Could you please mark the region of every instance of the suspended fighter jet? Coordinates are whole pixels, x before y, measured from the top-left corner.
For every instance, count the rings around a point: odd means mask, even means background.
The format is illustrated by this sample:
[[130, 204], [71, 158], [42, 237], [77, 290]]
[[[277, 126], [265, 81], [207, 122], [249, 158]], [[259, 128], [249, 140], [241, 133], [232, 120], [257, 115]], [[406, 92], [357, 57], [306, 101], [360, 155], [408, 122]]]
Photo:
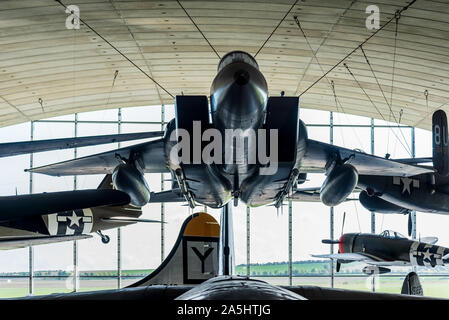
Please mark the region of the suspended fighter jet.
[[128, 194], [112, 189], [112, 175], [107, 175], [96, 190], [83, 190], [1, 197], [0, 198], [0, 250], [20, 248], [35, 245], [90, 238], [90, 233], [98, 233], [101, 237], [103, 243], [108, 243], [110, 238], [101, 231], [141, 222], [151, 222], [160, 223], [160, 220], [138, 219], [142, 212], [140, 208], [129, 205], [131, 200]]
[[[269, 96], [267, 83], [255, 60], [250, 54], [235, 50], [225, 55], [218, 64], [218, 72], [211, 86], [210, 105], [207, 96], [180, 95], [175, 98], [175, 118], [168, 123], [163, 138], [102, 153], [30, 169], [31, 172], [56, 176], [98, 174], [112, 174], [113, 187], [128, 194], [132, 205], [139, 207], [148, 202], [172, 202], [187, 201], [192, 208], [199, 204], [219, 209], [233, 199], [236, 205], [239, 199], [251, 207], [272, 204], [278, 208], [292, 191], [297, 182], [304, 181], [308, 172], [324, 172], [327, 177], [320, 191], [321, 202], [333, 206], [343, 202], [357, 185], [359, 175], [408, 177], [433, 172], [433, 168], [424, 168], [411, 164], [399, 162], [320, 142], [308, 138], [306, 126], [299, 118], [299, 97]], [[173, 189], [162, 193], [151, 193], [143, 177], [143, 173], [171, 173], [173, 182]]]
[[337, 259], [336, 270], [338, 273], [342, 263], [350, 263], [358, 261], [368, 264], [363, 270], [364, 273], [370, 275], [387, 273], [391, 271], [387, 266], [421, 266], [434, 267], [438, 265], [443, 265], [449, 263], [449, 249], [441, 246], [434, 245], [438, 239], [434, 237], [423, 238], [419, 241], [411, 240], [394, 231], [386, 230], [380, 234], [348, 233], [341, 236], [339, 240], [323, 240], [322, 242], [328, 244], [338, 244], [338, 253], [334, 254], [312, 255], [312, 257]]

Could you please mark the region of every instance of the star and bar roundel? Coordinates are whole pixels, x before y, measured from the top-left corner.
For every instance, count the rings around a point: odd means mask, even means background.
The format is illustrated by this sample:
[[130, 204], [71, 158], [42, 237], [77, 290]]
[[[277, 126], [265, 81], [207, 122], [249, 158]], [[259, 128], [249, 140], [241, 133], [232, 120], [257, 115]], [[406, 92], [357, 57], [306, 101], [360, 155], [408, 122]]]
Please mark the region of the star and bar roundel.
[[77, 235], [90, 233], [92, 229], [93, 221], [93, 217], [91, 209], [80, 209], [78, 210], [74, 210], [64, 211], [59, 213], [53, 214], [48, 215], [48, 230], [50, 235]]
[[434, 267], [438, 265], [443, 265], [443, 257], [449, 253], [449, 249], [443, 247], [421, 242], [413, 242], [410, 248], [410, 261], [412, 265], [426, 266], [430, 266]]

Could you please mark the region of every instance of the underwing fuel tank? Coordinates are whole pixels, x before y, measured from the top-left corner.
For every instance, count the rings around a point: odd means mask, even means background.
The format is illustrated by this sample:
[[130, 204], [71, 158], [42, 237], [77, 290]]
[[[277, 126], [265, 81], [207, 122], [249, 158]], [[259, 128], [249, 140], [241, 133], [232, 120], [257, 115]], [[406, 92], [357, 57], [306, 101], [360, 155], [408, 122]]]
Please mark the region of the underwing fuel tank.
[[266, 81], [263, 75], [259, 70], [258, 64], [252, 56], [247, 53], [240, 51], [234, 51], [225, 55], [221, 60], [218, 66], [218, 72], [211, 86], [211, 103], [212, 119], [216, 128], [220, 130], [225, 129], [240, 129], [244, 131], [248, 129], [260, 128], [264, 120], [268, 96], [268, 89]]
[[320, 198], [323, 203], [328, 206], [335, 206], [339, 204], [345, 200], [354, 189], [357, 184], [358, 180], [358, 174], [355, 168], [348, 164], [344, 164], [340, 165], [336, 165], [330, 172], [324, 182], [321, 188], [320, 193]]
[[374, 195], [370, 196], [366, 191], [362, 191], [359, 195], [359, 200], [363, 207], [372, 212], [380, 213], [385, 214], [406, 214], [410, 213], [410, 210], [396, 205], [382, 199]]
[[130, 196], [131, 200], [131, 204], [137, 207], [143, 206], [149, 202], [150, 198], [150, 190], [142, 172], [133, 164], [127, 163], [123, 163], [116, 167], [112, 175], [112, 179], [114, 188], [121, 191], [126, 192]]
[[383, 274], [391, 272], [391, 269], [383, 267], [370, 265], [369, 266], [365, 266], [362, 271], [364, 274], [368, 275], [372, 275]]

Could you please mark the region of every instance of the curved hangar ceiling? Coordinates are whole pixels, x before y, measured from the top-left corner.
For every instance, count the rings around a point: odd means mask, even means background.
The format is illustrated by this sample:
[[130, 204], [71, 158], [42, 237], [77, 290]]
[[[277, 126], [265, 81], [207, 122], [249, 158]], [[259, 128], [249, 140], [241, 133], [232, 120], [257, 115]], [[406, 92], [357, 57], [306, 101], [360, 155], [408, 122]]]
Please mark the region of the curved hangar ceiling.
[[[417, 0], [400, 16], [396, 38], [394, 12], [407, 5], [410, 1], [386, 0], [367, 1], [347, 0], [301, 0], [296, 2], [292, 0], [216, 1], [162, 1], [77, 0], [72, 2], [79, 7], [82, 22], [79, 30], [66, 28], [67, 14], [62, 4], [52, 0], [1, 0], [0, 6], [0, 126], [61, 115], [110, 108], [148, 105], [173, 104], [173, 99], [102, 39], [101, 35], [174, 96], [182, 93], [207, 95], [217, 69], [218, 57], [232, 50], [244, 50], [254, 55], [265, 44], [257, 55], [257, 60], [268, 82], [270, 95], [278, 95], [282, 90], [287, 95], [299, 95], [374, 32], [365, 27], [367, 5], [376, 4], [380, 10], [380, 27], [392, 18], [390, 23], [364, 44], [363, 48], [372, 68], [368, 65], [360, 48], [344, 61], [350, 70], [341, 63], [325, 77], [301, 96], [301, 107], [336, 111], [394, 121], [429, 129], [432, 112], [438, 108], [449, 109], [449, 46], [449, 1]], [[214, 52], [197, 28], [195, 23], [218, 53]], [[304, 37], [293, 16], [297, 16], [306, 37]], [[71, 5], [72, 0], [62, 0], [63, 5]], [[334, 85], [337, 101], [333, 92], [331, 81]]]

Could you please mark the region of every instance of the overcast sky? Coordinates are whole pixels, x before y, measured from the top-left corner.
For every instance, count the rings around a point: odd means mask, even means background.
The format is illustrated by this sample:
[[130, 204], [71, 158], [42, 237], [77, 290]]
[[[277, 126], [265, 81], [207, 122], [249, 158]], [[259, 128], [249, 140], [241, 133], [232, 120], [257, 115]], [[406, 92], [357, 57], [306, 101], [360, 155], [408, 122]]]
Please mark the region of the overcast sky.
[[[287, 206], [282, 214], [273, 207], [251, 208], [251, 262], [258, 263], [288, 261], [288, 215]], [[321, 239], [329, 238], [329, 208], [319, 203], [293, 203], [293, 260], [311, 259], [310, 254], [329, 252], [329, 246], [321, 243]], [[138, 224], [122, 228], [122, 269], [156, 268], [161, 261], [160, 236], [160, 224]], [[108, 245], [102, 244], [99, 237], [95, 235], [90, 239], [79, 241], [79, 270], [114, 269], [117, 265], [117, 231], [104, 232], [112, 238]], [[29, 165], [30, 157], [26, 155], [0, 159], [2, 178], [0, 182], [0, 195], [14, 195], [17, 187], [18, 194], [29, 193], [29, 174], [23, 172]], [[71, 270], [73, 261], [73, 243], [66, 243], [35, 246], [35, 270], [60, 269]], [[335, 237], [341, 234], [343, 212], [347, 212], [344, 232], [370, 232], [370, 213], [357, 202], [349, 202], [335, 207]], [[411, 129], [402, 129], [402, 133], [397, 129], [375, 129], [375, 153], [383, 157], [388, 151], [392, 158], [401, 158], [410, 156], [396, 137], [405, 136], [410, 146]], [[449, 246], [449, 216], [417, 213], [417, 234], [424, 236], [436, 236], [440, 239], [439, 244]], [[370, 128], [334, 128], [334, 144], [350, 148], [359, 148], [370, 154]], [[180, 226], [189, 213], [188, 207], [177, 204], [166, 204], [165, 256], [169, 252], [178, 235]], [[246, 207], [241, 204], [234, 211], [235, 251], [237, 264], [246, 263]], [[28, 248], [0, 252], [0, 272], [28, 271]], [[73, 177], [50, 177], [43, 175], [33, 174], [33, 191], [37, 193], [46, 191], [71, 190], [73, 186]], [[36, 123], [34, 139], [44, 139], [69, 137], [74, 135], [74, 124]], [[123, 108], [123, 121], [160, 121], [160, 107]], [[376, 232], [391, 228], [407, 235], [407, 216], [397, 215], [376, 215]], [[30, 123], [0, 128], [0, 142], [30, 140]], [[34, 154], [34, 167], [73, 158], [73, 149]], [[79, 124], [78, 136], [117, 133], [117, 124]], [[431, 156], [431, 135], [428, 131], [416, 129], [416, 156]], [[329, 112], [301, 109], [301, 117], [307, 124], [318, 123], [329, 123]], [[79, 114], [79, 120], [117, 120], [117, 109]], [[369, 124], [371, 119], [334, 113], [334, 123], [347, 124]], [[96, 188], [103, 176], [78, 176], [78, 189]], [[160, 130], [160, 125], [123, 124], [121, 133]], [[329, 143], [329, 128], [308, 128], [309, 138]], [[79, 148], [78, 157], [116, 148], [117, 143], [103, 146]], [[160, 219], [160, 204], [152, 204], [144, 207], [143, 218]], [[160, 174], [145, 175], [153, 192], [160, 190]], [[324, 179], [324, 175], [314, 173], [303, 186], [320, 186]], [[166, 107], [166, 120], [173, 118], [173, 107]], [[207, 210], [219, 221], [219, 210]], [[57, 118], [62, 119], [73, 119], [73, 115]], [[194, 212], [200, 211], [202, 207], [197, 207]], [[167, 181], [166, 189], [171, 186]], [[382, 120], [375, 123], [383, 124]]]

